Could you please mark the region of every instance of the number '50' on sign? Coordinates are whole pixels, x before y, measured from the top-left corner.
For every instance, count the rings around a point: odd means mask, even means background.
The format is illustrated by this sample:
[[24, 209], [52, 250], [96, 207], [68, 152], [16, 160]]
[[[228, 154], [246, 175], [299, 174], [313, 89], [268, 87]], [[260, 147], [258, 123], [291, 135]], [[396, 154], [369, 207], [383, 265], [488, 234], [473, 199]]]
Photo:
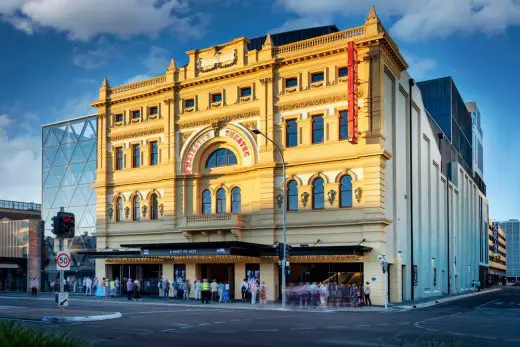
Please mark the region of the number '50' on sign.
[[57, 270], [70, 270], [70, 265], [71, 261], [70, 252], [61, 251], [57, 253], [55, 261], [56, 261]]

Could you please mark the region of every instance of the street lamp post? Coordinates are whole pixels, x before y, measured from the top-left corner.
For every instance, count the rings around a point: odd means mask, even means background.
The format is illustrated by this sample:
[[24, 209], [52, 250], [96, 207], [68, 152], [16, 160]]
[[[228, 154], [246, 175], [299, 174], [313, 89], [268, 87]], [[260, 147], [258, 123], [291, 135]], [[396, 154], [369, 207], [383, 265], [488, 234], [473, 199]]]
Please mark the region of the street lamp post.
[[287, 251], [286, 228], [286, 190], [285, 185], [286, 173], [285, 162], [282, 150], [273, 140], [256, 128], [252, 130], [256, 135], [261, 135], [274, 145], [278, 152], [282, 160], [282, 214], [283, 218], [282, 223], [282, 236], [283, 240], [282, 242], [283, 252], [281, 264], [282, 272], [282, 284], [281, 289], [282, 293], [282, 309], [286, 309], [286, 275]]
[[389, 309], [388, 308], [388, 262], [385, 254], [380, 254], [378, 257], [382, 270], [383, 274], [385, 275], [384, 280], [384, 300], [385, 310]]

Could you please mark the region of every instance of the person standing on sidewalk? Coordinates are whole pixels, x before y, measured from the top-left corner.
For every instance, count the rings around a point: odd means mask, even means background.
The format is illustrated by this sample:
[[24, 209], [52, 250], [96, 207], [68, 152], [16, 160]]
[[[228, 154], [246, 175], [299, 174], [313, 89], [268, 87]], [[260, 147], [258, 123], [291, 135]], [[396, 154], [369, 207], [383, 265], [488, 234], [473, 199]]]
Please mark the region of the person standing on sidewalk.
[[217, 302], [218, 298], [217, 299], [218, 289], [218, 284], [215, 279], [214, 279], [211, 284], [211, 296], [212, 301]]
[[201, 301], [202, 303], [207, 302], [205, 303], [209, 304], [209, 300], [211, 293], [211, 288], [209, 283], [207, 279], [203, 279], [203, 281], [201, 285]]
[[366, 284], [364, 288], [364, 299], [365, 305], [372, 306], [371, 300], [370, 298], [371, 290], [369, 282], [366, 282]]
[[133, 288], [133, 283], [131, 279], [132, 278], [129, 278], [126, 284], [127, 294], [127, 298], [129, 301], [132, 300]]
[[243, 302], [247, 301], [248, 285], [248, 284], [245, 278], [242, 282], [241, 286], [242, 302]]
[[260, 304], [267, 304], [267, 284], [263, 281], [259, 291], [260, 293]]
[[92, 294], [92, 286], [93, 284], [91, 279], [89, 278], [91, 277], [87, 277], [85, 281], [85, 294], [89, 296], [93, 295]]
[[195, 290], [195, 300], [200, 300], [201, 298], [201, 282], [199, 280], [195, 280], [194, 284]]
[[169, 292], [169, 288], [170, 284], [167, 278], [165, 277], [164, 276], [162, 283], [163, 292], [163, 296], [164, 300], [167, 300], [168, 298]]
[[258, 291], [258, 285], [256, 281], [253, 281], [251, 284], [250, 291], [251, 289], [251, 304], [256, 304], [256, 300]]
[[30, 284], [32, 295], [33, 298], [37, 298], [38, 286], [38, 282], [34, 276], [30, 282]]

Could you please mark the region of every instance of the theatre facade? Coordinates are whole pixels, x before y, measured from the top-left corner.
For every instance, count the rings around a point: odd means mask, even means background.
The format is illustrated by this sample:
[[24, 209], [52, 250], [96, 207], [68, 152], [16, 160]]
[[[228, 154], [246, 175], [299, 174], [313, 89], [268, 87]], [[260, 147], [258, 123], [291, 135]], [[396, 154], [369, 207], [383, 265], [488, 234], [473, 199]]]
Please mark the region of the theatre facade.
[[[408, 66], [372, 9], [363, 26], [340, 31], [334, 26], [309, 29], [251, 39], [243, 37], [208, 48], [188, 51], [189, 63], [181, 67], [172, 60], [164, 75], [131, 84], [111, 86], [106, 78], [99, 91], [99, 98], [92, 103], [98, 113], [96, 192], [97, 277], [141, 278], [145, 290], [154, 291], [153, 282], [163, 275], [171, 280], [182, 278], [190, 280], [208, 278], [230, 283], [232, 295], [239, 296], [241, 279], [254, 277], [267, 283], [269, 299], [279, 299], [280, 271], [276, 245], [282, 241], [282, 211], [287, 209], [287, 242], [290, 246], [288, 282], [342, 282], [360, 285], [367, 281], [372, 283], [374, 303], [383, 303], [383, 275], [379, 266], [378, 254], [386, 250], [387, 236], [384, 229], [393, 222], [385, 214], [385, 164], [393, 155], [385, 146], [383, 107], [384, 73], [399, 76]], [[286, 166], [285, 178], [282, 171], [282, 159], [271, 142], [252, 130], [258, 129], [281, 148]]]

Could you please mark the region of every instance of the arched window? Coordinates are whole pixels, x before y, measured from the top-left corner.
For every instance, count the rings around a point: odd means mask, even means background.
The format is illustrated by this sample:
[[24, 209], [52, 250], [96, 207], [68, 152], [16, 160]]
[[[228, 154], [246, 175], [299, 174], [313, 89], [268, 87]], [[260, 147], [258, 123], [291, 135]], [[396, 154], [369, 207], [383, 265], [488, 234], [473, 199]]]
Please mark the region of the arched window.
[[120, 222], [122, 221], [123, 211], [123, 201], [121, 197], [120, 197], [118, 198], [117, 198], [114, 205], [115, 205], [115, 220], [116, 222]]
[[351, 176], [347, 175], [346, 175], [341, 178], [340, 183], [340, 207], [344, 208], [351, 207], [352, 207], [352, 180]]
[[312, 205], [313, 209], [323, 209], [324, 207], [324, 182], [322, 178], [317, 178], [313, 181], [312, 192], [312, 199], [313, 197]]
[[234, 153], [228, 149], [224, 148], [220, 148], [211, 153], [208, 158], [206, 162], [206, 168], [212, 168], [229, 166], [237, 164], [237, 159]]
[[222, 188], [221, 188], [217, 190], [216, 199], [217, 197], [217, 207], [216, 212], [219, 213], [226, 213], [226, 193], [224, 189]]
[[297, 211], [298, 209], [298, 186], [296, 181], [295, 180], [291, 180], [287, 185], [287, 210], [290, 211]]
[[152, 194], [150, 201], [151, 212], [150, 216], [152, 220], [158, 220], [158, 198], [156, 194]]
[[202, 198], [202, 213], [205, 214], [211, 214], [211, 194], [209, 190], [207, 189], [203, 191]]
[[237, 213], [241, 212], [241, 189], [238, 187], [236, 187], [232, 189], [231, 197], [232, 196], [231, 212], [233, 213]]
[[136, 195], [133, 197], [132, 204], [132, 220], [135, 221], [139, 221], [140, 219], [140, 199], [138, 195]]

